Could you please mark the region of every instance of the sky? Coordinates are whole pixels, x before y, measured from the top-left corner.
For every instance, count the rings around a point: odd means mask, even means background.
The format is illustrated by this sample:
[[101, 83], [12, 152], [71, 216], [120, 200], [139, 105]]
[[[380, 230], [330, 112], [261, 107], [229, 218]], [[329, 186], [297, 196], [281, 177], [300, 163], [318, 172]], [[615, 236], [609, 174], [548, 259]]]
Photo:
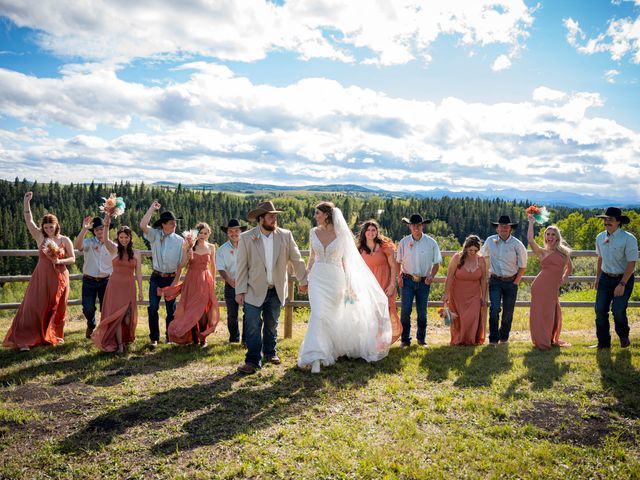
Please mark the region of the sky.
[[398, 191], [513, 189], [568, 192], [640, 202], [640, 0], [492, 0], [363, 0], [299, 0], [285, 1], [243, 0], [77, 0], [0, 0], [0, 178], [63, 182], [164, 181], [191, 183], [245, 182], [284, 185], [353, 184]]

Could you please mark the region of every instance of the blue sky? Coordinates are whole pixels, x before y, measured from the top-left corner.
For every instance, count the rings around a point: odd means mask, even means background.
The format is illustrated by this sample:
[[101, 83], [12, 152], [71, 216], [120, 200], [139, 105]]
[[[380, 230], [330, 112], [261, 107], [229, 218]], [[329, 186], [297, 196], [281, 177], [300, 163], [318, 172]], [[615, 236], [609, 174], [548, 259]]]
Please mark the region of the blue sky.
[[269, 2], [254, 0], [206, 2], [139, 1], [83, 2], [41, 0], [35, 7], [24, 1], [0, 0], [0, 166], [3, 178], [23, 177], [45, 181], [180, 181], [184, 183], [236, 181], [282, 184], [352, 183], [402, 191], [422, 191], [437, 188], [464, 190], [519, 188], [613, 196], [628, 201], [640, 201], [640, 1], [486, 1], [482, 0], [306, 1]]

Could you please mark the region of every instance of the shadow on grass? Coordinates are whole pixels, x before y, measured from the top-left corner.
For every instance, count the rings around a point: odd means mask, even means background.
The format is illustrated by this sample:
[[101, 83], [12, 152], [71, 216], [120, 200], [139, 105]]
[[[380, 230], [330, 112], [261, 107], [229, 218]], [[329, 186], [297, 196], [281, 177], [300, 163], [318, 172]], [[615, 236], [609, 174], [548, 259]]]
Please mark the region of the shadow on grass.
[[447, 380], [451, 371], [462, 373], [467, 367], [467, 360], [474, 355], [477, 348], [483, 347], [463, 346], [447, 346], [428, 349], [421, 362], [421, 368], [427, 369], [427, 377], [429, 381], [440, 382]]
[[523, 356], [523, 365], [527, 370], [524, 374], [513, 380], [503, 394], [504, 399], [518, 396], [518, 387], [526, 381], [531, 384], [531, 388], [535, 391], [542, 391], [553, 387], [556, 382], [560, 380], [570, 369], [569, 362], [556, 363], [557, 357], [561, 354], [560, 349], [556, 347], [548, 351], [540, 351], [534, 348], [527, 352]]
[[92, 420], [81, 430], [65, 439], [60, 446], [64, 453], [77, 453], [87, 449], [96, 450], [113, 441], [115, 437], [140, 424], [147, 424], [150, 430], [166, 428], [160, 423], [187, 413], [205, 410], [202, 414], [182, 425], [180, 435], [166, 440], [151, 449], [156, 454], [161, 455], [205, 445], [212, 445], [240, 434], [264, 429], [289, 417], [298, 415], [310, 408], [319, 401], [326, 402], [327, 387], [354, 389], [365, 387], [371, 379], [379, 375], [396, 374], [402, 367], [402, 359], [409, 352], [393, 349], [389, 357], [375, 364], [369, 364], [360, 360], [341, 360], [334, 366], [323, 371], [322, 375], [314, 375], [291, 367], [279, 376], [275, 371], [271, 380], [267, 366], [262, 375], [245, 377], [235, 373], [224, 376], [206, 384], [171, 389], [104, 414]]
[[512, 361], [509, 357], [509, 344], [502, 344], [496, 347], [489, 345], [482, 347], [479, 352], [472, 357], [468, 365], [462, 369], [461, 375], [453, 384], [458, 387], [480, 387], [491, 386], [495, 377], [512, 368]]
[[611, 408], [627, 418], [640, 418], [640, 371], [636, 370], [632, 364], [632, 353], [630, 348], [620, 350], [613, 356], [610, 349], [599, 349], [597, 352], [597, 362], [600, 370], [603, 389], [612, 394], [618, 401], [617, 405], [612, 405]]

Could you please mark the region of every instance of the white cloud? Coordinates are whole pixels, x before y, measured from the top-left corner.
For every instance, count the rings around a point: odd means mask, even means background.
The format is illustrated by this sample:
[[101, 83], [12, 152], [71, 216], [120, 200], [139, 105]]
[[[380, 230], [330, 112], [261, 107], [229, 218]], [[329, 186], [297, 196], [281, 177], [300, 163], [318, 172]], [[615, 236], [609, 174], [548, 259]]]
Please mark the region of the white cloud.
[[38, 40], [41, 46], [59, 55], [106, 63], [127, 62], [134, 58], [170, 55], [195, 54], [227, 60], [253, 61], [265, 58], [270, 51], [285, 50], [295, 52], [303, 59], [325, 58], [343, 62], [355, 62], [357, 50], [365, 53], [362, 62], [384, 65], [403, 64], [417, 58], [425, 62], [431, 61], [430, 46], [441, 35], [454, 35], [462, 46], [504, 44], [509, 50], [511, 60], [528, 36], [535, 9], [527, 7], [523, 0], [366, 0], [291, 0], [280, 5], [264, 0], [223, 0], [215, 2], [177, 2], [170, 0], [129, 2], [124, 0], [81, 2], [54, 0], [41, 0], [35, 9], [31, 3], [18, 0], [4, 0], [0, 5], [0, 14], [10, 19], [19, 26], [39, 30]]
[[[313, 77], [283, 87], [255, 84], [222, 66], [197, 62], [181, 66], [192, 71], [189, 79], [164, 86], [145, 86], [121, 80], [114, 73], [96, 69], [84, 72], [71, 69], [60, 79], [41, 79], [1, 69], [0, 111], [23, 121], [29, 127], [18, 132], [0, 131], [0, 168], [14, 176], [71, 181], [131, 179], [149, 181], [172, 179], [186, 183], [240, 180], [285, 184], [305, 184], [326, 182], [372, 184], [391, 189], [415, 190], [447, 185], [460, 188], [477, 184], [487, 187], [554, 188], [578, 192], [599, 190], [604, 182], [621, 195], [630, 192], [628, 178], [640, 178], [640, 135], [612, 121], [590, 113], [604, 102], [599, 94], [590, 92], [565, 92], [544, 86], [536, 87], [530, 99], [492, 104], [467, 102], [451, 96], [438, 103], [389, 97], [376, 91]], [[43, 128], [60, 124], [96, 129], [93, 134], [79, 133], [70, 138], [43, 132]], [[135, 120], [138, 133], [101, 135], [102, 125], [123, 128]]]
[[615, 69], [611, 69], [611, 70], [606, 71], [604, 75], [605, 80], [609, 83], [612, 84], [616, 83], [615, 77], [619, 75], [620, 73], [621, 72]]
[[493, 71], [500, 71], [511, 68], [512, 63], [508, 56], [503, 54], [496, 58], [494, 62], [491, 67]]
[[567, 30], [567, 39], [568, 43], [581, 53], [589, 55], [596, 53], [604, 52], [608, 53], [613, 61], [620, 61], [627, 55], [631, 55], [631, 63], [640, 64], [640, 15], [634, 19], [630, 18], [614, 19], [609, 19], [606, 33], [602, 33], [594, 38], [587, 39], [586, 35], [580, 27], [579, 23], [571, 18], [565, 19], [564, 23]]

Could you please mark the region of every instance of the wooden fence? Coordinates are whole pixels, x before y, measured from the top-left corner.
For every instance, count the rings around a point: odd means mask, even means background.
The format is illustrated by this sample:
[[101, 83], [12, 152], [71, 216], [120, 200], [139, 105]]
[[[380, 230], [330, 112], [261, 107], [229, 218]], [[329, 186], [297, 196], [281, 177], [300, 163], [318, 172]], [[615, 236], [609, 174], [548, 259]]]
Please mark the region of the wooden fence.
[[[284, 334], [285, 338], [290, 338], [292, 333], [293, 311], [295, 307], [309, 307], [308, 300], [294, 300], [295, 277], [290, 275], [288, 289], [289, 293], [285, 303]], [[11, 256], [38, 256], [38, 250], [0, 250], [0, 257]], [[13, 275], [9, 276], [0, 276], [0, 285], [9, 282], [28, 282], [31, 275]], [[570, 301], [564, 301], [560, 304], [565, 307], [594, 308], [594, 302]], [[569, 276], [568, 283], [591, 283], [595, 282], [595, 276]], [[572, 252], [572, 257], [596, 257], [595, 251], [581, 250]], [[7, 309], [17, 309], [20, 303], [6, 303], [0, 305], [0, 310]], [[70, 274], [70, 281], [77, 281], [82, 279], [82, 274]], [[435, 278], [434, 283], [445, 283], [446, 275], [440, 275]], [[521, 307], [530, 307], [530, 301], [517, 301], [516, 306]], [[81, 299], [70, 299], [67, 305], [81, 305]], [[429, 301], [429, 306], [436, 307], [442, 306], [442, 301]], [[442, 251], [442, 257], [451, 257], [456, 251]], [[522, 281], [528, 283], [533, 282], [534, 276], [523, 276]], [[629, 307], [640, 307], [640, 302], [629, 302]], [[151, 251], [142, 251], [142, 257], [150, 257]], [[141, 305], [148, 305], [148, 301], [137, 302]], [[308, 256], [308, 251], [302, 250], [303, 256]], [[150, 275], [143, 275], [143, 280], [148, 280]], [[220, 304], [224, 304], [224, 299], [219, 299]], [[216, 277], [218, 281], [223, 281], [220, 277]], [[80, 252], [76, 251], [76, 255], [81, 256]], [[533, 256], [531, 251], [528, 256]], [[441, 269], [440, 273], [445, 273]]]

